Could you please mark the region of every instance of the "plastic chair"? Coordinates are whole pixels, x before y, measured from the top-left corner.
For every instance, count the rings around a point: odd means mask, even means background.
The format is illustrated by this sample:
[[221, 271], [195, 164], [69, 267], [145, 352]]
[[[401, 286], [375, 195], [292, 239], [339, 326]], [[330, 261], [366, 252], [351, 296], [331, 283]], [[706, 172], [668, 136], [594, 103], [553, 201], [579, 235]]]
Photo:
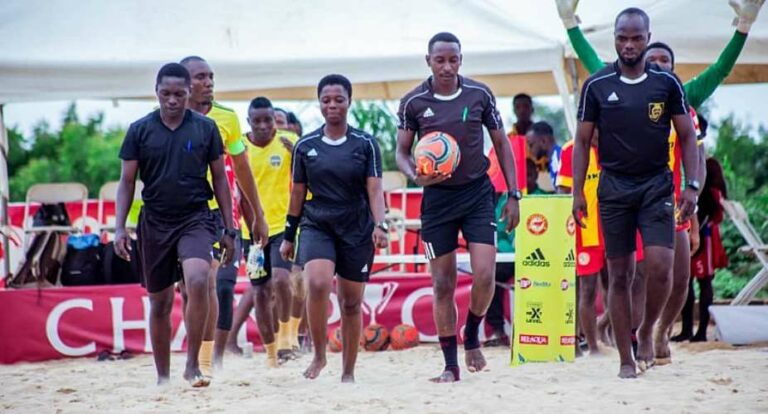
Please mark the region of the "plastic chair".
[[[119, 181], [112, 181], [106, 183], [100, 188], [98, 204], [98, 219], [99, 233], [108, 232], [114, 232], [116, 227], [114, 223], [107, 223], [104, 214], [104, 207], [105, 203], [110, 202], [115, 203], [116, 201]], [[134, 201], [141, 200], [141, 194], [144, 187], [142, 181], [136, 181], [134, 195]], [[130, 230], [135, 230], [137, 223], [126, 223], [126, 228]]]
[[736, 227], [742, 235], [748, 244], [739, 249], [743, 253], [753, 254], [758, 260], [763, 267], [739, 293], [730, 304], [731, 306], [746, 305], [755, 297], [760, 290], [768, 284], [768, 246], [761, 239], [759, 234], [751, 224], [747, 213], [742, 204], [736, 201], [723, 200], [722, 205]]
[[[387, 211], [385, 215], [385, 219], [390, 227], [390, 232], [389, 245], [385, 250], [388, 255], [392, 255], [392, 246], [396, 242], [400, 245], [400, 254], [404, 254], [404, 248], [406, 228], [405, 229], [406, 211], [406, 194], [404, 190], [407, 188], [407, 179], [405, 175], [398, 171], [384, 171], [382, 174], [382, 186], [386, 201]], [[401, 191], [401, 199], [398, 207], [393, 207], [392, 198], [392, 191]], [[399, 270], [403, 271], [404, 263], [399, 263]]]
[[72, 224], [68, 226], [33, 226], [29, 221], [29, 216], [30, 208], [32, 203], [50, 204], [73, 202], [80, 202], [82, 205], [81, 219], [86, 219], [88, 191], [84, 185], [79, 183], [47, 183], [45, 184], [36, 184], [30, 187], [27, 191], [23, 218], [24, 244], [25, 250], [29, 239], [29, 235], [33, 233], [50, 232], [54, 231], [59, 232], [74, 233], [81, 232], [83, 229]]

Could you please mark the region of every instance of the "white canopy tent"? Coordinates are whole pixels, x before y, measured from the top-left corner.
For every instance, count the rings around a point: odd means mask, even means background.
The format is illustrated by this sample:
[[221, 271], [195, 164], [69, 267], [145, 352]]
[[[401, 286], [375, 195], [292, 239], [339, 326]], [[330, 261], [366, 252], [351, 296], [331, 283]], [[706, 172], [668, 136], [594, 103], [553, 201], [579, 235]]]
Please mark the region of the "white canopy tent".
[[[260, 93], [276, 99], [314, 99], [316, 81], [327, 73], [343, 73], [355, 83], [355, 98], [397, 98], [429, 74], [424, 59], [427, 40], [438, 31], [451, 31], [461, 38], [464, 56], [463, 73], [489, 84], [498, 96], [508, 96], [524, 91], [534, 95], [560, 93], [572, 130], [575, 122], [569, 98], [574, 80], [586, 77], [573, 63], [566, 36], [552, 1], [494, 0], [467, 1], [451, 0], [339, 0], [255, 1], [241, 0], [166, 2], [147, 0], [80, 0], [4, 0], [0, 6], [0, 103], [87, 98], [144, 98], [153, 96], [154, 76], [161, 64], [194, 54], [206, 57], [216, 70], [218, 99], [248, 99]], [[684, 79], [712, 62], [734, 32], [729, 23], [733, 15], [725, 0], [582, 0], [579, 9], [584, 29], [602, 57], [613, 61], [612, 25], [616, 12], [632, 4], [645, 9], [651, 14], [653, 38], [667, 41], [677, 52], [678, 70]], [[768, 74], [768, 12], [764, 11], [755, 25], [740, 61], [749, 65], [737, 67], [731, 79], [740, 82], [767, 82]], [[0, 188], [6, 201], [8, 190], [5, 156], [0, 163]], [[8, 151], [4, 127], [0, 132], [3, 151]]]
[[[430, 35], [442, 30], [454, 32], [462, 40], [465, 57], [463, 72], [488, 82], [500, 97], [526, 90], [535, 95], [560, 92], [552, 71], [563, 72], [563, 57], [574, 57], [552, 0], [533, 1], [511, 0], [485, 0], [468, 2], [455, 0], [386, 1], [360, 0], [299, 0], [291, 2], [232, 0], [217, 2], [194, 0], [174, 4], [147, 0], [84, 0], [74, 3], [62, 0], [5, 0], [0, 8], [0, 103], [81, 98], [132, 98], [153, 96], [153, 77], [160, 64], [191, 54], [201, 55], [213, 63], [218, 75], [217, 90], [220, 99], [248, 99], [258, 92], [269, 91], [272, 97], [287, 99], [313, 99], [315, 83], [323, 74], [342, 72], [356, 83], [357, 98], [396, 98], [428, 74], [423, 58]], [[613, 60], [612, 26], [617, 11], [635, 4], [651, 14], [653, 39], [668, 42], [676, 51], [681, 77], [713, 61], [735, 30], [730, 24], [733, 14], [726, 0], [581, 0], [578, 11], [586, 34], [604, 59]], [[763, 12], [754, 26], [747, 45], [739, 60], [740, 66], [731, 80], [742, 82], [768, 82], [768, 12]]]
[[[613, 38], [614, 19], [618, 12], [627, 7], [639, 7], [650, 14], [652, 41], [663, 41], [672, 47], [676, 55], [676, 73], [685, 81], [699, 73], [715, 60], [736, 30], [731, 24], [735, 14], [726, 0], [637, 0], [633, 1], [619, 0], [580, 0], [577, 12], [582, 21], [582, 29], [602, 60], [611, 61], [616, 59]], [[575, 57], [557, 13], [554, 0], [538, 2], [491, 0], [494, 6], [505, 11], [505, 19], [522, 30], [533, 30], [565, 46], [566, 58]], [[768, 82], [768, 11], [762, 10], [750, 32], [747, 43], [726, 83], [759, 83]], [[579, 66], [581, 80], [587, 73]]]

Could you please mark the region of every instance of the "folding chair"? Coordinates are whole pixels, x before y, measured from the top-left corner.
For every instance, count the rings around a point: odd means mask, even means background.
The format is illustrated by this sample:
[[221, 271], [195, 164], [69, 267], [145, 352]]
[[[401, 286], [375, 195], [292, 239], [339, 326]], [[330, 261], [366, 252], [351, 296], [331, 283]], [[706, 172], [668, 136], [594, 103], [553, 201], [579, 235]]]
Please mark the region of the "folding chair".
[[734, 224], [748, 244], [739, 249], [740, 252], [752, 254], [756, 257], [763, 267], [739, 293], [730, 304], [731, 306], [746, 305], [755, 297], [760, 290], [768, 284], [768, 246], [760, 238], [759, 234], [751, 224], [747, 213], [742, 204], [736, 201], [723, 200], [722, 205]]
[[74, 233], [81, 232], [83, 229], [72, 224], [68, 226], [34, 226], [29, 221], [29, 215], [31, 204], [34, 203], [51, 204], [73, 202], [80, 202], [82, 206], [81, 221], [84, 225], [87, 214], [87, 206], [88, 190], [83, 184], [77, 183], [49, 183], [45, 184], [36, 184], [30, 187], [27, 191], [23, 217], [24, 241], [25, 250], [31, 233], [49, 232], [53, 231], [58, 232]]
[[[385, 250], [387, 255], [392, 255], [392, 246], [395, 241], [399, 244], [399, 250], [400, 254], [404, 254], [406, 209], [406, 194], [404, 190], [407, 188], [407, 179], [404, 174], [398, 171], [384, 171], [382, 174], [382, 185], [387, 208], [385, 219], [390, 227], [390, 237], [389, 244]], [[399, 207], [393, 207], [392, 198], [392, 191], [401, 190], [401, 197]], [[404, 271], [403, 263], [399, 263], [399, 271]]]
[[[98, 205], [98, 219], [99, 233], [101, 234], [105, 232], [115, 232], [115, 222], [108, 223], [106, 218], [104, 215], [104, 207], [105, 203], [110, 202], [115, 203], [119, 184], [119, 181], [113, 181], [105, 183], [101, 188], [100, 187]], [[136, 181], [134, 195], [134, 201], [141, 200], [141, 195], [143, 188], [143, 183], [140, 181]], [[137, 223], [126, 223], [126, 228], [129, 230], [135, 230]]]

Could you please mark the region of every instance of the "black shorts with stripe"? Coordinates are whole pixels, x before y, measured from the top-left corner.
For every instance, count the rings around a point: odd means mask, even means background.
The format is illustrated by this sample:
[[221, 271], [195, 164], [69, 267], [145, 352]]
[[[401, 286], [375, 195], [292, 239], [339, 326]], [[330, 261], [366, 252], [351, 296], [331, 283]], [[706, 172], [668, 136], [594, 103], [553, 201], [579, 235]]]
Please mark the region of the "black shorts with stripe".
[[453, 187], [440, 186], [436, 187], [429, 186], [424, 188], [421, 209], [422, 235], [426, 257], [431, 260], [452, 252], [458, 248], [458, 242], [459, 230], [467, 243], [474, 243], [496, 245], [496, 227], [494, 197], [494, 190], [489, 178], [486, 175], [465, 185]]
[[672, 174], [668, 169], [660, 172], [643, 176], [628, 176], [615, 173], [604, 169], [601, 173], [597, 194], [607, 257], [612, 258], [628, 256], [636, 251], [636, 233], [638, 229], [642, 235], [643, 246], [659, 246], [674, 249], [675, 226], [674, 209], [674, 188]]
[[351, 208], [312, 206], [308, 204], [301, 221], [300, 228], [297, 258], [297, 262], [304, 266], [311, 261], [317, 259], [325, 259], [335, 262], [335, 274], [342, 278], [356, 282], [365, 282], [369, 280], [375, 249], [372, 239], [374, 224], [367, 204]]

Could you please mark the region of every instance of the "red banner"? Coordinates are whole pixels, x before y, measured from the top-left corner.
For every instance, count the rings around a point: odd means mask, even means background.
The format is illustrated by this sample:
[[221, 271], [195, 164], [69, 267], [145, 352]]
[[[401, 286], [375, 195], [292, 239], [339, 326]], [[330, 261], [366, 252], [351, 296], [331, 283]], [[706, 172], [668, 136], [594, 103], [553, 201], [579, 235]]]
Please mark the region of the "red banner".
[[[137, 285], [115, 285], [108, 286], [78, 287], [0, 291], [0, 363], [6, 364], [24, 361], [40, 361], [66, 357], [78, 357], [94, 355], [104, 350], [115, 352], [125, 350], [136, 353], [151, 352], [149, 332], [149, 300], [144, 289]], [[437, 340], [432, 313], [432, 290], [430, 277], [422, 273], [403, 276], [375, 276], [366, 287], [363, 308], [365, 325], [375, 322], [390, 328], [402, 323], [413, 325], [419, 330], [422, 341], [432, 342]], [[181, 299], [178, 295], [172, 314], [172, 351], [182, 351], [185, 347], [186, 331], [182, 323]], [[458, 306], [458, 326], [463, 327], [470, 295], [471, 277], [460, 274], [456, 294]], [[255, 321], [252, 314], [239, 334], [240, 345], [252, 344], [258, 347], [261, 341]], [[329, 320], [329, 330], [337, 327], [341, 321], [337, 298], [332, 292]], [[247, 284], [241, 283], [237, 286], [236, 301], [240, 297]]]
[[[10, 257], [11, 271], [13, 273], [23, 257], [23, 235], [24, 203], [10, 203], [9, 208], [9, 222], [11, 227], [19, 236], [19, 241], [11, 241]], [[86, 232], [95, 232], [98, 227], [98, 200], [88, 200], [86, 212], [86, 217], [82, 217], [82, 204], [78, 202], [67, 203], [66, 207], [71, 222], [76, 226], [84, 228]], [[390, 200], [393, 207], [398, 209], [402, 206], [403, 194], [406, 194], [405, 213], [407, 218], [412, 219], [418, 218], [420, 214], [421, 193], [420, 189], [409, 189], [405, 192], [393, 191]], [[410, 229], [406, 232], [403, 245], [398, 241], [392, 244], [391, 254], [424, 254], [420, 241], [420, 232], [416, 229]], [[102, 221], [105, 223], [114, 224], [115, 218], [114, 202], [105, 202]], [[418, 272], [424, 270], [422, 266], [407, 265], [407, 271]], [[30, 209], [28, 221], [34, 215], [38, 207], [34, 205]], [[0, 243], [0, 266], [6, 256]], [[374, 271], [382, 269], [383, 265], [374, 265]], [[244, 267], [241, 267], [241, 275], [244, 275]]]

